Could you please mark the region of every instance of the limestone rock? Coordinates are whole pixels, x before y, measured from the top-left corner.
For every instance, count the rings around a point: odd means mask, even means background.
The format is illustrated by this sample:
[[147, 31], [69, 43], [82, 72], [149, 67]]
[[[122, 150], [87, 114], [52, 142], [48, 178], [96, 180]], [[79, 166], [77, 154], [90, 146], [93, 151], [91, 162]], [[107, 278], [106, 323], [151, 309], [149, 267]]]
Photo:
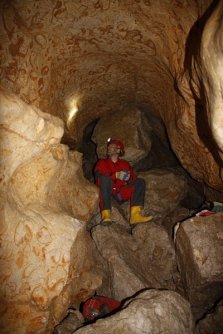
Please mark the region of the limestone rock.
[[170, 115], [176, 126], [171, 126], [171, 123], [166, 123], [171, 144], [185, 169], [190, 172], [191, 176], [199, 181], [203, 180], [208, 185], [213, 188], [222, 192], [223, 188], [222, 178], [220, 174], [221, 164], [222, 159], [219, 150], [222, 144], [222, 137], [221, 122], [222, 116], [221, 112], [222, 98], [222, 78], [221, 73], [223, 64], [222, 59], [222, 24], [221, 20], [222, 8], [222, 2], [212, 2], [208, 9], [192, 27], [188, 35], [186, 47], [184, 66], [184, 71], [178, 75], [177, 84], [181, 97], [177, 96], [177, 109], [181, 112], [176, 111]]
[[81, 327], [84, 321], [84, 319], [82, 315], [79, 311], [70, 309], [68, 314], [58, 326], [54, 329], [53, 334], [72, 334], [77, 328]]
[[217, 213], [208, 217], [195, 217], [181, 223], [176, 235], [176, 242], [177, 260], [182, 279], [184, 284], [186, 295], [192, 306], [193, 313], [196, 319], [199, 319], [210, 310], [222, 295], [223, 291], [223, 227], [222, 223], [223, 213]]
[[180, 334], [178, 333], [187, 334], [193, 334], [194, 325], [189, 303], [176, 293], [169, 291], [164, 291], [148, 290], [139, 294], [134, 298], [129, 299], [125, 304], [123, 309], [115, 314], [104, 319], [100, 319], [94, 324], [86, 326], [77, 330], [75, 333], [80, 334], [82, 333], [87, 334], [95, 333], [100, 334], [108, 333], [109, 334], [116, 334], [120, 333], [127, 334], [134, 334], [151, 333], [156, 334], [163, 333]]
[[[92, 269], [94, 262], [92, 241], [85, 229], [86, 221], [91, 214], [97, 204], [97, 189], [84, 180], [81, 170], [81, 160], [78, 152], [70, 156], [67, 148], [59, 143], [63, 132], [63, 124], [60, 120], [27, 105], [15, 96], [2, 89], [0, 93], [1, 125], [0, 131], [1, 143], [1, 187], [0, 191], [1, 199], [1, 221], [0, 225], [1, 245], [0, 255], [1, 283], [0, 291], [1, 303], [1, 333], [51, 333], [52, 329], [61, 319], [71, 303], [78, 305], [83, 300], [91, 296], [101, 283], [101, 278]], [[83, 194], [88, 194], [87, 200]]]
[[167, 233], [163, 228], [152, 223], [144, 224], [140, 224], [134, 228], [132, 236], [127, 228], [115, 223], [109, 226], [96, 226], [92, 231], [92, 236], [100, 253], [108, 265], [107, 281], [103, 283], [100, 290], [100, 294], [107, 295], [117, 300], [121, 300], [130, 296], [142, 289], [148, 287], [152, 288], [175, 289], [173, 278], [176, 271], [175, 253], [173, 245], [169, 239]]
[[105, 275], [106, 279], [103, 283], [100, 290], [100, 295], [106, 295], [118, 300], [121, 300], [129, 296], [146, 287], [146, 279], [143, 277], [140, 266], [132, 265], [138, 263], [133, 251], [138, 247], [134, 242], [132, 236], [127, 232], [125, 228], [115, 224], [108, 226], [102, 226], [100, 225], [95, 227], [92, 232], [92, 236], [100, 253], [104, 259], [105, 263], [107, 262], [108, 266], [108, 270]]
[[188, 189], [187, 184], [183, 176], [178, 175], [177, 173], [172, 170], [160, 170], [156, 169], [148, 172], [140, 173], [139, 176], [143, 177], [146, 183], [145, 209], [145, 214], [151, 213], [157, 218], [167, 214], [172, 211], [179, 205], [180, 201], [184, 198], [186, 194]]
[[150, 134], [151, 130], [148, 122], [146, 117], [137, 109], [132, 107], [130, 107], [123, 110], [107, 115], [100, 119], [96, 126], [92, 137], [93, 141], [97, 144], [97, 153], [99, 158], [105, 157], [106, 153], [106, 145], [108, 138], [118, 139], [124, 142], [125, 148], [125, 159], [134, 165], [138, 161], [146, 156], [150, 150], [151, 146]]
[[[146, 191], [144, 205], [144, 214], [153, 215], [155, 220], [159, 221], [164, 219], [169, 213], [174, 211], [179, 205], [181, 200], [186, 196], [188, 188], [187, 183], [185, 179], [182, 175], [178, 175], [175, 171], [166, 169], [156, 169], [145, 172], [138, 173], [138, 177], [142, 177], [146, 183]], [[126, 216], [129, 220], [129, 203], [126, 202], [121, 206]]]
[[222, 322], [223, 316], [223, 300], [221, 300], [213, 310], [204, 317], [204, 319], [201, 319], [198, 323], [196, 327], [195, 334], [219, 334], [223, 333], [223, 320]]
[[[194, 65], [192, 76], [193, 80], [192, 83], [198, 96], [202, 99], [205, 95], [205, 104], [206, 108], [204, 118], [206, 118], [214, 138], [218, 145], [218, 147], [222, 153], [223, 147], [223, 142], [222, 138], [223, 134], [222, 129], [222, 119], [223, 121], [222, 109], [223, 79], [221, 74], [223, 69], [223, 52], [222, 47], [223, 39], [222, 35], [223, 25], [221, 18], [223, 9], [223, 3], [220, 1], [217, 6], [213, 6], [213, 10], [206, 23], [202, 32], [199, 53], [194, 57], [192, 65]], [[202, 88], [197, 86], [198, 80], [202, 80]]]
[[172, 150], [168, 145], [168, 136], [164, 137], [164, 139], [160, 140], [160, 138], [154, 133], [154, 129], [151, 124], [152, 129], [152, 133], [150, 136], [151, 144], [151, 148], [146, 157], [139, 161], [134, 164], [134, 170], [137, 171], [147, 171], [151, 169], [155, 169], [159, 168], [163, 169], [171, 167], [175, 167], [179, 166], [179, 161]]

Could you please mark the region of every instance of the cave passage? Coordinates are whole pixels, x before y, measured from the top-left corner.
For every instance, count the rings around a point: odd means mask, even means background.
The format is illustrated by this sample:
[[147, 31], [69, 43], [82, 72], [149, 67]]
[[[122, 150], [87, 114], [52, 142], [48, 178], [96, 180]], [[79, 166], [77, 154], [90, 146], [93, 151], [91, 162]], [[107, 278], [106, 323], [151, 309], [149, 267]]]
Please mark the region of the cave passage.
[[[0, 5], [0, 81], [1, 140], [0, 189], [0, 264], [1, 274], [0, 297], [0, 323], [5, 334], [42, 334], [90, 333], [95, 330], [98, 334], [117, 330], [123, 333], [161, 332], [189, 334], [222, 333], [223, 264], [222, 243], [223, 230], [222, 219], [223, 188], [222, 177], [223, 125], [222, 106], [223, 86], [222, 21], [223, 1], [131, 0], [122, 1], [102, 0], [22, 0], [1, 0]], [[98, 203], [98, 190], [94, 183], [93, 168], [98, 158], [105, 157], [107, 138], [119, 139], [124, 142], [126, 159], [147, 185], [143, 215], [154, 216], [152, 221], [132, 228], [129, 223], [129, 203], [112, 202], [112, 225], [102, 226]], [[105, 296], [122, 302], [122, 308], [115, 314], [85, 326], [79, 305], [95, 295]]]

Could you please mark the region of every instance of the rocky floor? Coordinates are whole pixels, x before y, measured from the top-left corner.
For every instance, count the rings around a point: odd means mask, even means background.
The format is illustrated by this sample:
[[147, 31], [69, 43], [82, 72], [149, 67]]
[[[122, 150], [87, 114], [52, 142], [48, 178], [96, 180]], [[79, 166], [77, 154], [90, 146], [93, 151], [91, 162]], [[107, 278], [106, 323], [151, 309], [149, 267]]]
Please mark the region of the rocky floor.
[[100, 255], [98, 265], [103, 273], [103, 284], [96, 294], [110, 297], [123, 302], [121, 309], [114, 313], [91, 323], [85, 323], [82, 315], [79, 310], [70, 309], [66, 318], [54, 330], [54, 334], [89, 333], [129, 333], [168, 333], [177, 334], [181, 333], [212, 334], [218, 334], [223, 333], [223, 324], [222, 320], [223, 312], [222, 304], [223, 290], [223, 227], [222, 223], [223, 213], [215, 213], [210, 216], [202, 217], [194, 216], [190, 218], [181, 218], [186, 214], [186, 210], [176, 210], [175, 214], [169, 216], [167, 220], [172, 221], [172, 236], [169, 234], [171, 223], [165, 224], [166, 217], [158, 219], [146, 224], [140, 224], [131, 229], [123, 213], [123, 209], [116, 205], [112, 210], [114, 222], [109, 226], [103, 226], [98, 223], [101, 217], [97, 213], [88, 228]]

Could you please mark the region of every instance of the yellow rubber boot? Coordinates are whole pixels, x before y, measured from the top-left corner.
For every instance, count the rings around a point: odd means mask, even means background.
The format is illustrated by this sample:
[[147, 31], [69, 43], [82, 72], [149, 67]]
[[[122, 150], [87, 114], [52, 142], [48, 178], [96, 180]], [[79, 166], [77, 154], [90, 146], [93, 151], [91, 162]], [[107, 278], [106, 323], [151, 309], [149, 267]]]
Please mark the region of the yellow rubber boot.
[[107, 224], [111, 223], [111, 210], [103, 210], [101, 213], [101, 219], [102, 217], [101, 223], [103, 224]]
[[130, 218], [130, 224], [135, 224], [148, 222], [154, 217], [152, 216], [142, 216], [142, 207], [140, 206], [133, 206], [131, 207]]

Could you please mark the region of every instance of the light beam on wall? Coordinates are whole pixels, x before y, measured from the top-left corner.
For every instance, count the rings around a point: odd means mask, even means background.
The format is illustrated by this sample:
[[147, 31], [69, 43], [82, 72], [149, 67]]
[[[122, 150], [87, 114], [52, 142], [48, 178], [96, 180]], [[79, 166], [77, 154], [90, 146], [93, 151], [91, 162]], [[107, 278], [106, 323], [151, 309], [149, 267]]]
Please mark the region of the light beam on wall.
[[76, 96], [71, 98], [66, 102], [67, 110], [68, 110], [67, 117], [67, 126], [69, 127], [74, 120], [76, 116], [79, 109], [78, 108], [78, 96], [77, 98]]

